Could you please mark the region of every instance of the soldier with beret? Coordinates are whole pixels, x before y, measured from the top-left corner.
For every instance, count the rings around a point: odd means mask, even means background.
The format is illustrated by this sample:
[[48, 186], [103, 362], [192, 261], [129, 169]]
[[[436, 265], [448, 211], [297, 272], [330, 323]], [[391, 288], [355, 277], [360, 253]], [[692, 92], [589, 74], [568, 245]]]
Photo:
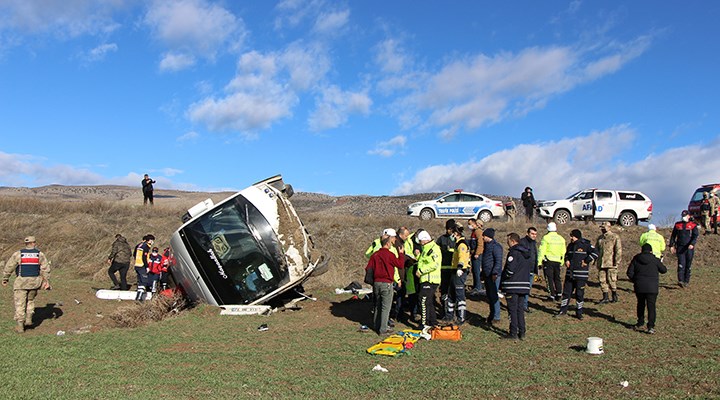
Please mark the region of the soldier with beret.
[[11, 275], [14, 271], [16, 277], [13, 285], [15, 312], [14, 318], [17, 324], [15, 330], [19, 333], [24, 332], [26, 327], [32, 326], [32, 322], [35, 306], [34, 300], [39, 289], [49, 290], [51, 287], [49, 282], [50, 264], [43, 253], [36, 246], [36, 240], [34, 236], [29, 236], [24, 239], [25, 247], [13, 253], [3, 269], [2, 286], [7, 286]]

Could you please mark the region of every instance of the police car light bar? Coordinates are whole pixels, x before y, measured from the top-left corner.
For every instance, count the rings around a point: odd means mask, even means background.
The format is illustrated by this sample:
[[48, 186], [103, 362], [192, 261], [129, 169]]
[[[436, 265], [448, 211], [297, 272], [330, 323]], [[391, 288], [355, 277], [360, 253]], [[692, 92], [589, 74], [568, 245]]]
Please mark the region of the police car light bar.
[[454, 191], [455, 193], [459, 193], [463, 192], [463, 189], [455, 189]]

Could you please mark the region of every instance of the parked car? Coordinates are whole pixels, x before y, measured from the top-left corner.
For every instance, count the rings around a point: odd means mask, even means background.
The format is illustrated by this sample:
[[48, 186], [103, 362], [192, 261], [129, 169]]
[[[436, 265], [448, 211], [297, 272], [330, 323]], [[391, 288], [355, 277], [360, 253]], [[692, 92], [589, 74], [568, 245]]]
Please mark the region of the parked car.
[[[713, 184], [704, 185], [697, 189], [693, 194], [691, 198], [688, 206], [688, 210], [690, 214], [696, 221], [700, 221], [701, 212], [700, 210], [700, 206], [702, 202], [704, 193], [714, 193], [718, 196], [720, 196], [720, 183]], [[714, 224], [718, 223], [717, 219], [711, 222]]]
[[641, 221], [649, 221], [652, 216], [652, 202], [648, 196], [638, 191], [597, 189], [593, 188], [579, 191], [562, 200], [546, 200], [538, 203], [539, 213], [541, 217], [554, 220], [557, 224], [564, 224], [573, 220], [591, 220], [616, 222], [624, 227], [634, 225]]
[[453, 218], [457, 217], [464, 218], [476, 218], [484, 222], [488, 222], [494, 218], [498, 218], [505, 215], [503, 203], [475, 193], [465, 192], [461, 190], [456, 190], [453, 192], [447, 193], [433, 200], [413, 203], [408, 206], [407, 215], [418, 217], [422, 220], [429, 220], [435, 218]]
[[177, 288], [192, 300], [200, 300], [212, 305], [255, 305], [262, 304], [299, 286], [312, 275], [319, 275], [327, 270], [327, 260], [315, 250], [311, 238], [289, 200], [293, 193], [292, 187], [283, 182], [282, 177], [278, 175], [252, 185], [217, 204], [208, 199], [189, 209], [183, 218], [184, 224], [170, 237], [170, 245], [175, 263], [170, 266], [170, 273]]

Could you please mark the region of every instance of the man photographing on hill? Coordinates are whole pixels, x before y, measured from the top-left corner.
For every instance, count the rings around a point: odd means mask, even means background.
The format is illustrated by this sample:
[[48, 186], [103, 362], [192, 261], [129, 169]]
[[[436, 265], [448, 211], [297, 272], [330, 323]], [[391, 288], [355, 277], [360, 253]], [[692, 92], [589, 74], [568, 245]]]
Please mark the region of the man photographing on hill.
[[156, 181], [150, 178], [148, 174], [145, 174], [143, 180], [141, 181], [143, 194], [143, 204], [147, 205], [148, 200], [152, 206], [154, 204], [153, 195], [154, 190], [153, 185]]

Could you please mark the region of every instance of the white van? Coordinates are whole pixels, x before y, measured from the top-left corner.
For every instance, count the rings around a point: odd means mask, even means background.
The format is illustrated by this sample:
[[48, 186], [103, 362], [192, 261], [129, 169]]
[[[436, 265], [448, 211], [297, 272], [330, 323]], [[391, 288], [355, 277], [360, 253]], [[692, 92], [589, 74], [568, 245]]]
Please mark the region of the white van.
[[327, 260], [315, 250], [311, 238], [289, 200], [293, 193], [292, 186], [283, 184], [282, 176], [278, 175], [253, 185], [233, 195], [216, 205], [209, 199], [191, 208], [182, 219], [186, 222], [172, 235], [170, 242], [172, 252], [170, 270], [174, 283], [186, 296], [195, 301], [200, 300], [212, 305], [255, 305], [264, 303], [296, 287], [313, 275], [324, 273], [328, 267]]
[[595, 189], [587, 189], [575, 193], [562, 200], [556, 200], [542, 201], [538, 203], [539, 213], [541, 217], [554, 220], [557, 224], [564, 224], [573, 220], [591, 220], [616, 222], [620, 225], [625, 226], [635, 225], [640, 221], [649, 221], [652, 216], [652, 202], [648, 196], [638, 191]]

